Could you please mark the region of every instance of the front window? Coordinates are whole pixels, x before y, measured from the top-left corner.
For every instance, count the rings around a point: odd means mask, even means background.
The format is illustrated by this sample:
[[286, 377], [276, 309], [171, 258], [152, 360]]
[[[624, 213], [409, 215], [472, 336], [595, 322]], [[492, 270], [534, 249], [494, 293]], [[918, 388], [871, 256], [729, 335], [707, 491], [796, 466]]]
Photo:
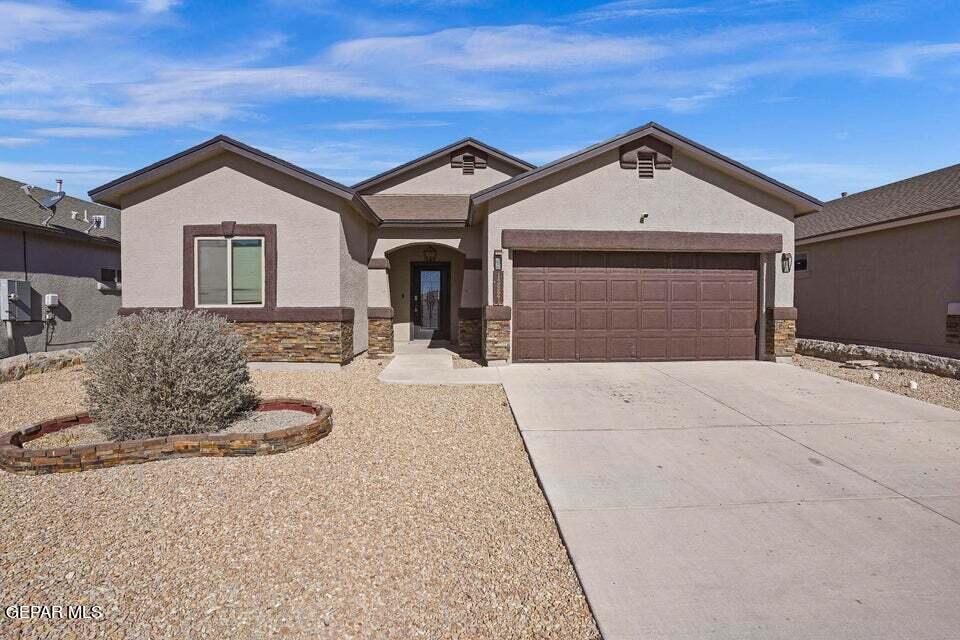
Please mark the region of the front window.
[[264, 247], [262, 238], [237, 237], [233, 238], [197, 238], [195, 254], [196, 307], [241, 306], [262, 306], [264, 286]]

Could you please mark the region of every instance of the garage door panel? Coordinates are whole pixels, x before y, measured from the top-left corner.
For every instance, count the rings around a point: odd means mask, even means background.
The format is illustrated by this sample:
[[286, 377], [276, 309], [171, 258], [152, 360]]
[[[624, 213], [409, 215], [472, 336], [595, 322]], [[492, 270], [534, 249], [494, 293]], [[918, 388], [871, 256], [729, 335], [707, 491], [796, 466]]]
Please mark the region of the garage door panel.
[[640, 328], [639, 315], [639, 309], [635, 308], [614, 308], [609, 310], [610, 318], [610, 329], [617, 331], [635, 331]]
[[551, 303], [560, 302], [576, 302], [576, 294], [577, 284], [575, 280], [552, 280], [548, 281], [547, 292], [547, 301]]
[[758, 294], [757, 287], [757, 283], [755, 278], [749, 279], [735, 280], [730, 281], [728, 285], [729, 295], [729, 301], [734, 302], [756, 304]]
[[667, 330], [672, 331], [696, 331], [699, 327], [698, 309], [695, 307], [687, 308], [671, 308], [669, 311], [669, 322]]
[[696, 335], [686, 336], [672, 335], [667, 340], [667, 358], [673, 360], [691, 360], [696, 359], [698, 352], [698, 339]]
[[701, 331], [720, 330], [724, 330], [728, 329], [728, 310], [722, 309], [700, 309], [700, 315], [699, 328]]
[[610, 360], [628, 361], [637, 359], [637, 353], [638, 339], [635, 337], [619, 336], [610, 336], [608, 339], [608, 345], [607, 354]]
[[638, 281], [632, 280], [611, 280], [609, 285], [610, 293], [610, 302], [616, 303], [635, 302], [639, 301], [638, 288]]
[[729, 354], [728, 349], [728, 340], [726, 336], [721, 336], [700, 335], [699, 356], [706, 359], [727, 359]]
[[546, 327], [546, 308], [521, 308], [516, 311], [515, 316], [515, 331], [543, 331]]
[[[641, 279], [639, 283], [641, 293], [640, 298], [641, 302], [668, 302], [669, 283], [664, 277], [663, 279]], [[643, 278], [643, 274], [639, 276]]]
[[729, 298], [728, 287], [726, 281], [715, 281], [705, 280], [700, 283], [700, 298], [701, 302], [726, 302]]
[[548, 329], [552, 331], [561, 330], [575, 331], [577, 327], [577, 310], [574, 306], [568, 308], [550, 309], [548, 312]]
[[756, 328], [756, 307], [752, 308], [734, 308], [729, 310], [728, 321], [729, 319], [729, 329], [733, 331], [742, 330], [748, 331], [752, 334]]
[[514, 340], [514, 359], [520, 361], [542, 361], [546, 359], [546, 339], [542, 337], [526, 337], [516, 336]]
[[607, 302], [607, 280], [581, 280], [579, 283], [579, 302]]
[[644, 360], [666, 360], [668, 356], [668, 341], [666, 337], [646, 337], [642, 336], [638, 339], [639, 353], [639, 359]]
[[632, 360], [671, 360], [756, 358], [758, 298], [756, 256], [743, 255], [600, 252], [517, 252], [514, 258], [515, 359], [519, 361]]
[[554, 361], [572, 361], [576, 360], [576, 338], [572, 336], [567, 338], [553, 337], [548, 338], [547, 343], [548, 355], [547, 359]]
[[607, 328], [607, 319], [608, 313], [606, 308], [601, 307], [599, 308], [579, 309], [579, 321], [578, 328], [582, 331], [601, 331], [606, 332]]
[[697, 302], [699, 286], [697, 280], [687, 279], [681, 280], [674, 280], [670, 282], [670, 302]]
[[542, 303], [546, 301], [545, 297], [546, 283], [542, 280], [518, 280], [515, 284], [515, 297], [519, 300], [530, 303]]
[[583, 361], [603, 361], [608, 359], [606, 350], [607, 336], [599, 336], [597, 337], [580, 337], [578, 340], [578, 360]]
[[640, 314], [641, 320], [640, 329], [646, 331], [669, 331], [668, 310], [665, 306], [661, 308], [640, 308]]

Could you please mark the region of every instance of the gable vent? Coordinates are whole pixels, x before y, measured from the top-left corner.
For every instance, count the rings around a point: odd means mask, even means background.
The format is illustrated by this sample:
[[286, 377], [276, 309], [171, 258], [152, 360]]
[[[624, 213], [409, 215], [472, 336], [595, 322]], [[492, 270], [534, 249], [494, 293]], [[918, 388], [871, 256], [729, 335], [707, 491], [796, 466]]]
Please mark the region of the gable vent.
[[641, 152], [637, 154], [637, 167], [638, 177], [641, 179], [650, 179], [654, 178], [654, 174], [656, 154], [654, 153], [645, 153]]
[[485, 169], [487, 166], [487, 156], [483, 153], [472, 149], [456, 154], [451, 155], [451, 168], [461, 168], [464, 175], [470, 175], [474, 174], [476, 170]]

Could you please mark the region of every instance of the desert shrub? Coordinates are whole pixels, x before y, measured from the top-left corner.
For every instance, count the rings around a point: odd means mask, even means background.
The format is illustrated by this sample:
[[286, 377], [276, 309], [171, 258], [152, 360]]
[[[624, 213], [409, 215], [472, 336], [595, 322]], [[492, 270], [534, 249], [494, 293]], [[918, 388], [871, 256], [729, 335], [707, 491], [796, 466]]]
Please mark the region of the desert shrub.
[[256, 396], [242, 352], [242, 339], [230, 330], [224, 319], [202, 312], [174, 310], [165, 312], [145, 311], [140, 314], [115, 318], [96, 334], [96, 342], [89, 352], [84, 383], [90, 415], [111, 440], [121, 440], [215, 431], [226, 427], [256, 404]]

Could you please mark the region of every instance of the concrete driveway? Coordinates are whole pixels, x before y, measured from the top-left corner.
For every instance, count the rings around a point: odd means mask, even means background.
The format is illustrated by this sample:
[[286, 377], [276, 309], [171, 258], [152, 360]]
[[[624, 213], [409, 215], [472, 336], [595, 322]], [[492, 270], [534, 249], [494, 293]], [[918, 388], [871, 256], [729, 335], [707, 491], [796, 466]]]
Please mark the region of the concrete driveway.
[[534, 464], [605, 638], [696, 638], [939, 639], [957, 637], [960, 629], [960, 413], [785, 365], [756, 362], [703, 362], [699, 363], [513, 365], [502, 372], [503, 383]]

